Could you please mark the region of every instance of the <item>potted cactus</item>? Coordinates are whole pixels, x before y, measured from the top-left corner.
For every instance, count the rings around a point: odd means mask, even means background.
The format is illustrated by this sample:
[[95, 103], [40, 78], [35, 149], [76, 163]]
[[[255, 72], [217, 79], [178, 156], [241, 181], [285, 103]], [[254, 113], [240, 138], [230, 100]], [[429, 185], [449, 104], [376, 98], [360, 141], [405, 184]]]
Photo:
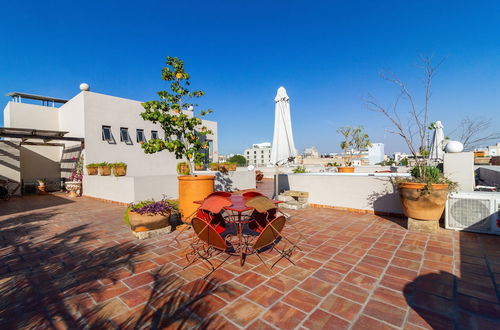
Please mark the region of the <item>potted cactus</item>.
[[112, 168], [114, 176], [125, 176], [126, 174], [127, 166], [128, 165], [122, 162], [116, 162], [118, 163], [113, 163], [108, 165]]

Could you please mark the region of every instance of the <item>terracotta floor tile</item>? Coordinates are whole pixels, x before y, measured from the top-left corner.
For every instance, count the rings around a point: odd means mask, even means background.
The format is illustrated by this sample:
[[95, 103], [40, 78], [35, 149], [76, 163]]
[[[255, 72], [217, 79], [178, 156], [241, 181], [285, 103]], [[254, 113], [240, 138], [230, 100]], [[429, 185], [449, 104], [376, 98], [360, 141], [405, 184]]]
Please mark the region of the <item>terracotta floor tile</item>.
[[258, 317], [258, 316], [263, 310], [263, 308], [254, 303], [250, 302], [249, 300], [243, 299], [239, 299], [228, 306], [221, 310], [221, 314], [241, 326], [247, 325]]
[[328, 293], [333, 289], [333, 285], [324, 281], [318, 279], [314, 277], [311, 277], [307, 279], [299, 286], [304, 290], [313, 293], [321, 297], [325, 296]]
[[291, 305], [302, 311], [308, 313], [314, 309], [319, 303], [321, 299], [317, 296], [313, 294], [307, 292], [300, 289], [295, 289], [290, 292], [282, 301]]
[[406, 311], [402, 309], [380, 302], [376, 300], [370, 300], [364, 308], [363, 313], [373, 318], [381, 320], [389, 323], [393, 325], [398, 327], [402, 326], [406, 315]]
[[398, 277], [407, 280], [412, 281], [417, 277], [418, 273], [415, 271], [398, 267], [392, 266], [391, 266], [386, 270], [386, 274], [394, 277]]
[[276, 275], [267, 281], [265, 284], [266, 285], [279, 291], [284, 293], [289, 291], [296, 287], [299, 283], [298, 281], [284, 276]]
[[291, 266], [286, 269], [280, 272], [277, 276], [283, 275], [289, 277], [298, 281], [301, 281], [310, 276], [313, 272], [312, 270], [308, 270], [300, 267], [295, 266]]
[[248, 287], [253, 288], [254, 288], [264, 283], [267, 279], [267, 277], [263, 276], [251, 271], [249, 271], [237, 277], [236, 277], [235, 281], [236, 281]]
[[349, 299], [359, 303], [362, 304], [365, 302], [368, 297], [369, 293], [369, 291], [362, 289], [356, 285], [351, 284], [344, 281], [337, 286], [337, 287], [334, 291], [334, 293], [338, 295]]
[[147, 302], [152, 290], [150, 286], [146, 285], [147, 286], [140, 287], [132, 290], [128, 292], [121, 295], [120, 298], [126, 303], [129, 308], [132, 308], [143, 303]]
[[333, 294], [328, 295], [320, 306], [320, 308], [344, 319], [350, 321], [354, 320], [360, 311], [362, 307], [361, 305], [341, 297]]
[[380, 330], [387, 330], [398, 329], [387, 324], [373, 318], [366, 315], [361, 315], [354, 324], [352, 328], [352, 329], [359, 330], [375, 329]]
[[257, 287], [245, 296], [248, 299], [265, 307], [269, 307], [284, 295], [280, 292], [265, 285], [262, 285]]
[[293, 329], [302, 322], [302, 320], [306, 317], [305, 313], [295, 308], [281, 302], [278, 302], [262, 316], [262, 319], [273, 324], [281, 329]]
[[326, 268], [330, 269], [337, 272], [341, 274], [344, 274], [351, 270], [353, 267], [353, 265], [341, 262], [342, 261], [335, 260], [331, 260], [327, 262], [326, 262], [323, 267]]
[[349, 329], [350, 323], [333, 315], [322, 310], [318, 309], [311, 314], [304, 323], [304, 326], [309, 329], [326, 329], [324, 330], [333, 329]]
[[374, 286], [377, 281], [377, 279], [364, 274], [353, 271], [349, 273], [345, 279], [345, 281], [354, 285], [359, 286], [359, 287], [367, 290], [371, 290]]
[[392, 305], [398, 307], [406, 307], [408, 304], [406, 299], [404, 295], [401, 291], [392, 290], [384, 287], [377, 287], [374, 292], [372, 296], [372, 298]]
[[261, 320], [256, 320], [256, 321], [249, 325], [247, 329], [256, 330], [272, 330], [276, 328], [272, 326], [265, 322]]
[[325, 269], [321, 269], [317, 271], [312, 275], [315, 277], [326, 282], [334, 284], [338, 283], [342, 277], [342, 275], [336, 272]]

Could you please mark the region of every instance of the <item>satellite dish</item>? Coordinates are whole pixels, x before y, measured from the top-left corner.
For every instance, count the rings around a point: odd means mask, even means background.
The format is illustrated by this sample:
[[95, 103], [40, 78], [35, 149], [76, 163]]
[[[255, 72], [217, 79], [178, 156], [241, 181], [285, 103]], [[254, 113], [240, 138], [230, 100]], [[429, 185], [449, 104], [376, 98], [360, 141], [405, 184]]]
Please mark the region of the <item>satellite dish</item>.
[[90, 86], [86, 83], [81, 83], [79, 87], [81, 91], [88, 91], [90, 90]]
[[254, 165], [250, 165], [246, 168], [250, 171], [253, 171], [255, 169]]

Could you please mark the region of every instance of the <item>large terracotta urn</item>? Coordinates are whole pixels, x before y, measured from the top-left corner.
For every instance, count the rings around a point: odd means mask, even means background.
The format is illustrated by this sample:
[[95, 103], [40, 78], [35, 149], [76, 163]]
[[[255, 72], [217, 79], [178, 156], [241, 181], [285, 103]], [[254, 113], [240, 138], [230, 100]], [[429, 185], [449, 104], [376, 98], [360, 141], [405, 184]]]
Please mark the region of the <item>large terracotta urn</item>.
[[409, 182], [399, 183], [399, 192], [405, 216], [413, 219], [424, 220], [438, 221], [441, 217], [443, 213], [448, 195], [448, 184], [432, 184], [428, 190], [425, 189], [426, 184], [422, 183]]
[[193, 202], [203, 200], [214, 191], [214, 183], [215, 175], [202, 175], [192, 176], [186, 175], [184, 176], [178, 176], [179, 184], [179, 210], [181, 218], [184, 223], [191, 223], [191, 219], [193, 218], [195, 212], [199, 205]]

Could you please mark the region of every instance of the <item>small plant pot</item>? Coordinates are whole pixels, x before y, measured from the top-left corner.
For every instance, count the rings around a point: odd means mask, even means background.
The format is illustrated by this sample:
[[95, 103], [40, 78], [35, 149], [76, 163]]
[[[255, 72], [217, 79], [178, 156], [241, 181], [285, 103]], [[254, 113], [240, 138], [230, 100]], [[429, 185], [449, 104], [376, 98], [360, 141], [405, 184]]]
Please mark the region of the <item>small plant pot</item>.
[[229, 171], [236, 171], [237, 165], [238, 164], [228, 164], [227, 166]]
[[210, 164], [210, 170], [213, 171], [218, 171], [220, 166], [218, 165], [220, 164]]
[[195, 164], [195, 170], [199, 171], [203, 170], [204, 167], [203, 164]]
[[132, 211], [128, 211], [128, 215], [131, 227], [132, 230], [136, 232], [142, 232], [164, 228], [170, 225], [170, 213], [166, 214], [140, 214]]
[[90, 175], [97, 175], [98, 173], [98, 168], [96, 167], [87, 167], [87, 174]]
[[37, 186], [38, 194], [42, 195], [47, 194], [46, 190], [46, 186], [44, 185], [39, 185]]
[[108, 166], [100, 166], [99, 169], [99, 174], [102, 176], [110, 176], [111, 174], [111, 168]]
[[405, 216], [413, 219], [431, 221], [438, 221], [441, 217], [443, 213], [448, 195], [448, 184], [432, 184], [428, 191], [424, 191], [426, 185], [422, 183], [409, 182], [399, 183], [399, 193]]
[[223, 173], [227, 173], [229, 170], [229, 166], [224, 164], [225, 165], [219, 165], [219, 169], [218, 170]]
[[355, 172], [355, 168], [354, 167], [344, 166], [342, 167], [337, 167], [339, 173], [353, 173]]
[[257, 182], [261, 182], [263, 180], [264, 176], [263, 172], [259, 170], [258, 170], [255, 172], [256, 176], [256, 180]]
[[126, 174], [126, 167], [124, 166], [117, 166], [113, 167], [113, 172], [114, 176], [125, 176]]

